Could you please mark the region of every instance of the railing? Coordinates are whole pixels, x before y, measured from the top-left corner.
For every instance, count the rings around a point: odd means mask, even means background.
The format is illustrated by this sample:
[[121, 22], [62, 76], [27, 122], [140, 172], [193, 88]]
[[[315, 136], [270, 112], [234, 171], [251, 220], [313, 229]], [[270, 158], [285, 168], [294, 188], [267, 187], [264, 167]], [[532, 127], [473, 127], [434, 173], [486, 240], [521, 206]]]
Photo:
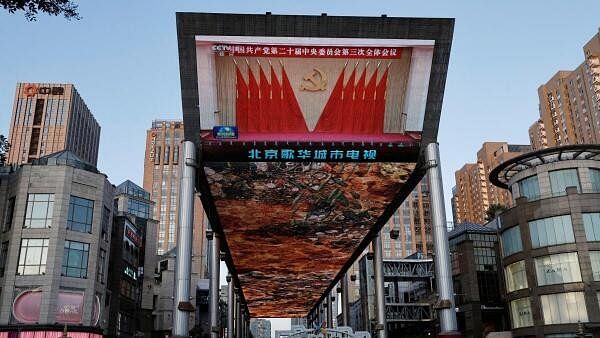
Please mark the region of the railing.
[[329, 328], [317, 329], [307, 329], [302, 327], [301, 329], [297, 328], [295, 332], [291, 332], [279, 333], [279, 337], [294, 338], [371, 338], [370, 332], [361, 331], [353, 332], [352, 328], [348, 327]]
[[406, 322], [425, 321], [429, 321], [433, 320], [433, 313], [431, 304], [427, 303], [397, 303], [395, 304], [386, 304], [386, 320], [389, 322]]
[[385, 277], [414, 278], [427, 278], [433, 276], [433, 261], [430, 259], [405, 259], [396, 261], [384, 260], [383, 269]]

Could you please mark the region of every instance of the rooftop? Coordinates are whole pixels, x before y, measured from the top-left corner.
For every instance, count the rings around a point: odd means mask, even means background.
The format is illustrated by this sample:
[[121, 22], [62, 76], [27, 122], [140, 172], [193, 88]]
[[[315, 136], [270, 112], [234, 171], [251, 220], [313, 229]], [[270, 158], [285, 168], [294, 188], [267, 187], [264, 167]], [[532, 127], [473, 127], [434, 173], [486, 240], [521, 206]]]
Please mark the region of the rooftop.
[[96, 173], [100, 173], [99, 172], [96, 167], [92, 164], [84, 160], [83, 160], [70, 150], [65, 150], [57, 152], [39, 158], [34, 160], [32, 164], [40, 166], [42, 165], [49, 166], [53, 165], [56, 166], [64, 165]]
[[510, 182], [513, 176], [524, 170], [542, 165], [563, 161], [578, 160], [589, 160], [600, 161], [600, 144], [586, 144], [584, 145], [571, 145], [549, 148], [531, 152], [518, 156], [504, 162], [492, 170], [489, 176], [490, 181], [496, 186], [507, 189]]
[[464, 233], [496, 233], [496, 229], [491, 227], [473, 223], [463, 223], [455, 226], [455, 227], [448, 235], [449, 239], [456, 237]]

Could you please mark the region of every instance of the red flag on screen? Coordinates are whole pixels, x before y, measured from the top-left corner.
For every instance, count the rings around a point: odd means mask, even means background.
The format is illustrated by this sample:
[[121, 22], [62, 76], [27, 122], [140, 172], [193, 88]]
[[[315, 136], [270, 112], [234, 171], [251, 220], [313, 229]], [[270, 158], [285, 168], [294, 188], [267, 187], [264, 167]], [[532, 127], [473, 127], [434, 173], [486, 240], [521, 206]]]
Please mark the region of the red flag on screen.
[[363, 132], [370, 134], [375, 133], [375, 118], [374, 113], [375, 97], [374, 99], [376, 89], [378, 72], [378, 68], [376, 68], [369, 81], [365, 89], [363, 105], [363, 116], [362, 120], [364, 124], [363, 125]]
[[384, 122], [385, 106], [386, 93], [387, 87], [387, 82], [389, 66], [387, 67], [381, 79], [377, 85], [375, 95], [375, 111], [374, 115], [375, 119], [375, 127], [374, 129], [376, 133], [383, 133]]
[[282, 83], [284, 98], [283, 106], [285, 106], [286, 113], [282, 116], [284, 121], [283, 123], [284, 127], [282, 130], [284, 132], [308, 132], [305, 120], [298, 103], [290, 83], [284, 67], [282, 65]]
[[272, 65], [270, 66], [271, 78], [271, 92], [272, 96], [271, 101], [271, 110], [270, 108], [271, 116], [271, 131], [278, 131], [282, 130], [283, 118], [284, 112], [282, 108], [282, 104], [283, 94], [281, 86], [277, 77], [274, 69]]
[[355, 87], [354, 94], [354, 101], [352, 114], [352, 118], [353, 126], [352, 131], [358, 133], [363, 133], [362, 129], [364, 124], [364, 119], [365, 117], [363, 113], [364, 102], [364, 98], [366, 75], [367, 68], [366, 65]]
[[249, 89], [248, 118], [248, 132], [258, 132], [260, 119], [259, 113], [260, 109], [260, 93], [259, 86], [253, 73], [251, 68], [248, 66], [249, 80]]
[[260, 89], [260, 109], [259, 132], [267, 132], [271, 130], [271, 115], [270, 111], [271, 105], [271, 90], [270, 85], [264, 72], [262, 68], [259, 63]]
[[345, 65], [341, 72], [329, 98], [318, 121], [314, 131], [317, 132], [339, 132], [341, 129], [342, 120], [341, 111], [343, 84], [346, 66]]
[[247, 131], [248, 127], [248, 100], [249, 94], [248, 87], [238, 66], [236, 64], [236, 125], [240, 131]]
[[348, 80], [343, 90], [342, 95], [342, 109], [341, 113], [342, 117], [342, 126], [341, 131], [346, 133], [351, 133], [353, 129], [353, 122], [352, 120], [353, 116], [354, 96], [355, 76], [356, 70], [356, 66], [350, 75]]

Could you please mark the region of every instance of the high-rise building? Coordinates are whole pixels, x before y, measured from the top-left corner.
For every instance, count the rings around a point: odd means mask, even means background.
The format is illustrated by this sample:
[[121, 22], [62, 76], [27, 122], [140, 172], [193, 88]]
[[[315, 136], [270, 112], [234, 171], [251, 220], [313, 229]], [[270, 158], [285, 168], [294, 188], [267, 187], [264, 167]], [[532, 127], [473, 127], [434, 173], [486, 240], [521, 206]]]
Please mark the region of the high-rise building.
[[416, 252], [420, 252], [426, 255], [433, 250], [431, 230], [430, 203], [429, 187], [427, 177], [424, 177], [421, 181], [408, 196], [385, 225], [381, 232], [383, 255], [384, 258], [404, 258]]
[[[152, 124], [152, 128], [147, 131], [146, 148], [144, 163], [144, 189], [150, 192], [151, 200], [155, 202], [153, 218], [159, 221], [157, 236], [157, 254], [161, 256], [176, 246], [179, 197], [178, 191], [179, 187], [180, 164], [184, 161], [180, 156], [182, 149], [181, 145], [184, 130], [183, 123], [179, 121], [155, 120]], [[199, 197], [196, 197], [194, 207], [194, 222], [193, 261], [200, 265], [198, 268], [204, 271], [204, 254], [206, 250], [204, 243], [206, 224], [204, 213]]]
[[[146, 148], [144, 163], [144, 177], [143, 186], [146, 191], [150, 192], [150, 199], [154, 202], [153, 219], [158, 220], [156, 239], [156, 251], [160, 276], [154, 290], [156, 296], [155, 315], [155, 331], [164, 334], [169, 334], [172, 323], [173, 298], [174, 294], [174, 267], [178, 217], [180, 164], [184, 162], [181, 143], [183, 139], [183, 123], [179, 121], [156, 120], [152, 122], [152, 127], [147, 131]], [[196, 197], [194, 207], [194, 236], [193, 243], [191, 285], [196, 286], [206, 275], [207, 271], [205, 231], [208, 224], [199, 197]], [[190, 315], [190, 327], [194, 327], [195, 317]], [[193, 293], [190, 301], [195, 304], [197, 295]], [[195, 316], [202, 316], [199, 312]]]
[[99, 141], [100, 137], [100, 126], [75, 88], [73, 84], [25, 83], [17, 83], [9, 135], [8, 139], [11, 146], [8, 156], [7, 164], [14, 164], [31, 163], [33, 159], [64, 150], [69, 150], [85, 161], [97, 166]]
[[538, 88], [540, 120], [530, 127], [530, 140], [534, 150], [563, 145], [576, 144], [589, 144], [600, 143], [600, 31], [583, 47], [585, 60], [575, 69], [571, 71], [560, 70], [549, 81]]
[[455, 224], [465, 223], [466, 222], [480, 224], [486, 223], [486, 212], [491, 205], [500, 205], [508, 207], [512, 204], [512, 199], [509, 192], [491, 185], [488, 179], [489, 173], [499, 164], [509, 159], [526, 152], [532, 148], [528, 145], [514, 145], [503, 142], [485, 142], [477, 153], [477, 163], [466, 163], [462, 168], [455, 172], [456, 187], [453, 191], [453, 195], [454, 207], [453, 206]]

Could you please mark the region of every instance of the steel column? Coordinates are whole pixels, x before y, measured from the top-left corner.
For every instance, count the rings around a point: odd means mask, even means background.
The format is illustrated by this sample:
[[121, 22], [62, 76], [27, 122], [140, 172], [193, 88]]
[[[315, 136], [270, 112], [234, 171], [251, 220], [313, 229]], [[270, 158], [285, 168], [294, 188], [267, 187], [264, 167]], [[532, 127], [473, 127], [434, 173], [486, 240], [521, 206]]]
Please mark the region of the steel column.
[[210, 244], [211, 245], [210, 256], [210, 280], [209, 293], [210, 297], [209, 306], [210, 318], [211, 338], [219, 338], [220, 331], [219, 324], [219, 296], [220, 290], [219, 290], [220, 256], [220, 238], [218, 234], [213, 232], [213, 237]]
[[326, 299], [327, 323], [327, 328], [333, 328], [333, 304], [331, 295], [331, 291], [329, 291], [327, 296]]
[[341, 298], [342, 318], [342, 326], [349, 326], [349, 289], [348, 276], [349, 275], [345, 274], [342, 278], [341, 285]]
[[183, 141], [182, 145], [184, 157], [184, 165], [181, 166], [180, 177], [180, 201], [178, 213], [179, 220], [178, 227], [177, 244], [175, 264], [175, 286], [174, 295], [173, 326], [172, 335], [176, 337], [189, 337], [190, 294], [193, 227], [196, 163], [196, 148], [194, 143], [190, 141]]
[[241, 337], [240, 336], [240, 324], [241, 320], [240, 315], [240, 311], [241, 307], [240, 306], [239, 297], [237, 294], [237, 290], [236, 288], [234, 294], [235, 304], [235, 308], [234, 310], [235, 312], [234, 335], [237, 338]]
[[234, 318], [235, 298], [233, 290], [233, 285], [232, 278], [230, 274], [227, 275], [228, 288], [227, 301], [227, 338], [234, 338]]
[[[241, 298], [238, 293], [237, 295], [236, 293], [236, 300], [237, 298], [236, 307], [236, 338], [241, 338], [242, 336], [242, 330], [243, 322], [242, 311]], [[239, 293], [239, 288], [238, 291]]]
[[383, 254], [382, 249], [381, 236], [378, 234], [373, 240], [373, 252], [374, 256], [373, 258], [375, 281], [376, 319], [377, 338], [387, 338], [387, 330], [385, 310], [384, 280], [383, 265]]
[[450, 255], [447, 231], [443, 189], [440, 160], [439, 147], [438, 143], [429, 143], [426, 149], [426, 160], [431, 202], [430, 206], [431, 210], [432, 230], [434, 245], [434, 254], [435, 278], [439, 296], [439, 300], [437, 304], [441, 333], [452, 336], [457, 330], [457, 324], [451, 268], [450, 261]]

